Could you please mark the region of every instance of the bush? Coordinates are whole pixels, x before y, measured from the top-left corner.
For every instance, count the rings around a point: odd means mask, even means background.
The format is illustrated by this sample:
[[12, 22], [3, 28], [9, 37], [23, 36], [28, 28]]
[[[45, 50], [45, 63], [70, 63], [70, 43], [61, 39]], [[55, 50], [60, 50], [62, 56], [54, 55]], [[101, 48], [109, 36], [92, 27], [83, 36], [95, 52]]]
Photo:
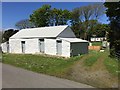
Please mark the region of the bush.
[[112, 48], [111, 46], [110, 52], [110, 56], [112, 57], [115, 57], [119, 55], [120, 55], [120, 40], [117, 40], [112, 43], [111, 44]]

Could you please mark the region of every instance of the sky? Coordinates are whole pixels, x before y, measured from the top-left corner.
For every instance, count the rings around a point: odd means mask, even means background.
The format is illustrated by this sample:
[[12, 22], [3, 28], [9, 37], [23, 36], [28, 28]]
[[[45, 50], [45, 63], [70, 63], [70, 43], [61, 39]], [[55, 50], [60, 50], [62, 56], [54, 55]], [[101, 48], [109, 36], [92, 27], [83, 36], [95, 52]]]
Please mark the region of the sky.
[[[15, 26], [16, 22], [17, 22], [24, 19], [28, 19], [30, 14], [32, 14], [34, 10], [35, 10], [41, 7], [42, 5], [47, 4], [51, 5], [53, 7], [51, 8], [65, 9], [72, 10], [77, 7], [85, 6], [91, 4], [93, 4], [93, 2], [2, 2], [2, 29], [15, 28], [16, 28]], [[107, 22], [108, 18], [107, 19], [106, 15], [103, 15], [100, 19], [99, 21], [102, 23], [108, 23], [108, 20]]]

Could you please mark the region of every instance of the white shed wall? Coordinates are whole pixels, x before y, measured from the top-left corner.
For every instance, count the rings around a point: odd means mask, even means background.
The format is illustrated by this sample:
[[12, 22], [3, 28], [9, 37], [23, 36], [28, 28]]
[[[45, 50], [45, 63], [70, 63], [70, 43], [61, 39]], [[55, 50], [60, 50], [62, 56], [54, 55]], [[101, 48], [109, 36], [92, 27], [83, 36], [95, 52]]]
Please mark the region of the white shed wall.
[[44, 40], [45, 44], [45, 53], [48, 54], [52, 55], [56, 55], [56, 39], [46, 39]]
[[38, 39], [27, 39], [25, 40], [26, 42], [25, 41], [26, 48], [25, 49], [25, 53], [39, 53], [39, 46]]
[[21, 47], [21, 40], [19, 39], [9, 39], [9, 48], [10, 46], [9, 51], [11, 53], [21, 53], [22, 52]]
[[62, 55], [60, 56], [70, 57], [70, 42], [69, 42], [62, 40]]
[[[22, 53], [22, 46], [21, 41], [25, 41], [25, 54], [31, 54], [40, 53], [39, 46], [39, 38], [35, 38], [37, 39], [10, 39], [9, 42], [10, 49], [10, 53]], [[86, 47], [88, 47], [88, 44], [87, 43], [83, 43], [81, 42], [77, 44], [78, 43], [74, 44], [73, 42], [73, 45], [69, 42], [65, 40], [62, 40], [62, 49], [61, 47], [62, 51], [61, 49], [62, 53], [61, 56], [66, 57], [70, 57], [71, 55], [71, 49], [75, 49], [76, 51], [75, 50], [74, 54], [78, 53], [78, 49], [78, 47], [80, 51], [79, 52], [82, 53], [86, 53], [88, 52]], [[56, 55], [57, 51], [56, 39], [44, 39], [44, 46], [45, 44], [44, 49], [45, 49], [44, 53], [47, 54], [52, 55]], [[74, 48], [71, 48], [71, 44], [73, 47]], [[86, 52], [83, 52], [84, 51]]]
[[7, 51], [7, 42], [1, 44], [2, 52], [6, 53]]
[[38, 43], [38, 39], [10, 39], [9, 41], [10, 49], [10, 53], [22, 53], [22, 48], [21, 44], [22, 46], [21, 41], [25, 41], [25, 53], [35, 53], [39, 52]]

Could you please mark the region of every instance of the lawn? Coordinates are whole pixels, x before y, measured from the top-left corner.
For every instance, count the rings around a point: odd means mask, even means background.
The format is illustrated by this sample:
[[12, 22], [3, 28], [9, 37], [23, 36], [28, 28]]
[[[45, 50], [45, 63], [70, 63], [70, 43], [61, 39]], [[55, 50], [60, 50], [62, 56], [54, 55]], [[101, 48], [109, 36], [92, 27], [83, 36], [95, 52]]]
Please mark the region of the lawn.
[[3, 63], [10, 64], [15, 66], [24, 68], [35, 72], [48, 74], [51, 75], [60, 76], [64, 75], [65, 72], [66, 74], [67, 69], [69, 69], [72, 64], [77, 60], [78, 60], [78, 57], [76, 57], [68, 59], [63, 58], [59, 57], [60, 58], [48, 56], [42, 55], [34, 55], [28, 54], [30, 55], [18, 54], [3, 54]]
[[92, 42], [92, 46], [102, 46], [102, 42]]
[[42, 73], [59, 77], [64, 78], [70, 79], [76, 81], [84, 83], [97, 87], [111, 87], [113, 83], [117, 83], [117, 76], [119, 71], [118, 68], [118, 63], [119, 63], [116, 59], [108, 57], [109, 56], [109, 52], [103, 52], [93, 51], [89, 51], [89, 54], [87, 54], [75, 57], [68, 58], [56, 57], [51, 56], [47, 55], [36, 55], [28, 54], [30, 55], [20, 54], [3, 54], [3, 63], [8, 64], [10, 64], [14, 66], [23, 68], [29, 70], [39, 73]]

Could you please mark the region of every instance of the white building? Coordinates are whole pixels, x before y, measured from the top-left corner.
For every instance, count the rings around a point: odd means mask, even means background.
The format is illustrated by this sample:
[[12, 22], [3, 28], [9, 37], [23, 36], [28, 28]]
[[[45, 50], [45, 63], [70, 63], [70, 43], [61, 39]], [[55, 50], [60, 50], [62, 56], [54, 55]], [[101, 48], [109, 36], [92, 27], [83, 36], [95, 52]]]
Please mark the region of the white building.
[[[57, 26], [47, 27], [33, 28], [27, 29], [23, 29], [18, 32], [11, 37], [10, 36], [9, 43], [5, 43], [10, 45], [9, 46], [7, 45], [6, 49], [2, 51], [4, 52], [15, 53], [17, 53], [32, 54], [39, 53], [43, 53], [51, 55], [55, 55], [67, 57], [74, 56], [81, 54], [88, 53], [88, 41], [76, 38], [76, 37], [73, 32], [70, 28], [69, 26], [65, 25], [61, 26]], [[2, 44], [2, 50], [3, 48], [4, 44], [3, 46]]]
[[9, 42], [5, 42], [3, 43], [2, 43], [0, 48], [3, 50], [1, 51], [6, 53], [7, 52], [8, 54], [9, 50]]
[[106, 41], [106, 37], [92, 37], [90, 40], [93, 42], [99, 42], [104, 40], [105, 39]]

